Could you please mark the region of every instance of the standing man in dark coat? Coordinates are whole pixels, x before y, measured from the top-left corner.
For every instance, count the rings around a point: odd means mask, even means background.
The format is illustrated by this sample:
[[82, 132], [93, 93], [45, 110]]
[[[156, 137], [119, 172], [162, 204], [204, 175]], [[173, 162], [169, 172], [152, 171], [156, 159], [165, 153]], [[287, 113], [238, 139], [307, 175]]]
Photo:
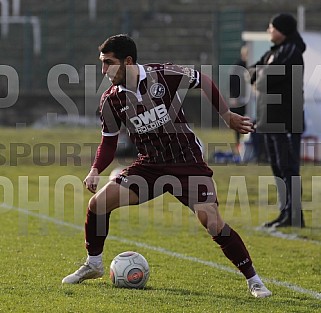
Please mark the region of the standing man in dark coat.
[[306, 46], [297, 29], [297, 21], [291, 14], [279, 14], [271, 19], [268, 29], [273, 45], [250, 70], [251, 76], [251, 83], [255, 85], [257, 92], [257, 119], [256, 132], [264, 133], [267, 150], [272, 170], [277, 183], [280, 206], [280, 215], [272, 221], [264, 224], [265, 227], [284, 227], [288, 226], [305, 227], [301, 204], [300, 154], [301, 135], [304, 129], [303, 98], [303, 79], [304, 63], [302, 54], [305, 50]]

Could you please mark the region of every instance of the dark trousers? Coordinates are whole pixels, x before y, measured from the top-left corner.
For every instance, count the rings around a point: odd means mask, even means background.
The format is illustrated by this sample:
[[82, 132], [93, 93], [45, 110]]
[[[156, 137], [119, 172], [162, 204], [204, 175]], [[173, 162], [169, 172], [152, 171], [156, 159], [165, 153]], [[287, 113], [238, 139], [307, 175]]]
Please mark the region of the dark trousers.
[[301, 208], [301, 197], [302, 193], [300, 171], [300, 156], [301, 134], [281, 133], [271, 133], [269, 134], [265, 134], [265, 142], [269, 159], [274, 176], [281, 179], [276, 179], [280, 204], [281, 214], [287, 212], [292, 219], [293, 220], [300, 219], [302, 215]]

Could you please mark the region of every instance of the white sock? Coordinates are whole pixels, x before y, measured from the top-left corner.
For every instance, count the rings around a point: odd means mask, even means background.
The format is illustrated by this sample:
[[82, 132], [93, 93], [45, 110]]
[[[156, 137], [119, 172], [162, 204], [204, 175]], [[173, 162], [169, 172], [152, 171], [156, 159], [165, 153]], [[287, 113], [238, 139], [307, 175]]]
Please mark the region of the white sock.
[[103, 255], [102, 253], [96, 256], [92, 256], [88, 255], [87, 258], [87, 262], [95, 266], [95, 267], [99, 267], [102, 266], [103, 262], [102, 259], [102, 255]]
[[248, 285], [250, 286], [254, 284], [254, 283], [258, 283], [263, 284], [263, 283], [259, 276], [257, 274], [252, 277], [248, 279], [247, 280]]

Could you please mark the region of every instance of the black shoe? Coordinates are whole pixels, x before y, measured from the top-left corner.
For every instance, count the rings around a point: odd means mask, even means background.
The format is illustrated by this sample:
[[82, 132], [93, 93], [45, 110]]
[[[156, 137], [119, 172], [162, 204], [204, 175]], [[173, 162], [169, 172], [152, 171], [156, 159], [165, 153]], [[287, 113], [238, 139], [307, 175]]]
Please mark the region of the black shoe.
[[301, 219], [299, 220], [293, 220], [291, 216], [287, 214], [285, 215], [283, 219], [282, 219], [278, 222], [273, 225], [273, 227], [277, 227], [275, 228], [282, 227], [291, 227], [291, 226], [295, 227], [304, 228], [305, 226], [304, 217], [303, 219], [303, 214], [301, 211]]
[[286, 217], [288, 217], [288, 213], [287, 215], [284, 211], [282, 212], [281, 212], [279, 216], [275, 219], [270, 222], [267, 222], [263, 224], [263, 227], [265, 227], [269, 228], [276, 224], [281, 222]]
[[292, 222], [291, 217], [288, 216], [284, 218], [278, 222], [274, 224], [273, 223], [273, 227], [288, 227], [292, 226]]

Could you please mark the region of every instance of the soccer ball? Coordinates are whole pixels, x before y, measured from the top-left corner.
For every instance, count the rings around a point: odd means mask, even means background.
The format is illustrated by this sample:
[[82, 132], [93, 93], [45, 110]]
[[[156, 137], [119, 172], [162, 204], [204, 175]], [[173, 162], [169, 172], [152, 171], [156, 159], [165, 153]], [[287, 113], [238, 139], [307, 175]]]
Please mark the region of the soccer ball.
[[118, 254], [112, 261], [110, 265], [110, 278], [112, 282], [116, 287], [129, 288], [144, 288], [148, 280], [149, 276], [149, 266], [147, 260], [140, 254], [136, 252], [130, 251], [129, 251]]

